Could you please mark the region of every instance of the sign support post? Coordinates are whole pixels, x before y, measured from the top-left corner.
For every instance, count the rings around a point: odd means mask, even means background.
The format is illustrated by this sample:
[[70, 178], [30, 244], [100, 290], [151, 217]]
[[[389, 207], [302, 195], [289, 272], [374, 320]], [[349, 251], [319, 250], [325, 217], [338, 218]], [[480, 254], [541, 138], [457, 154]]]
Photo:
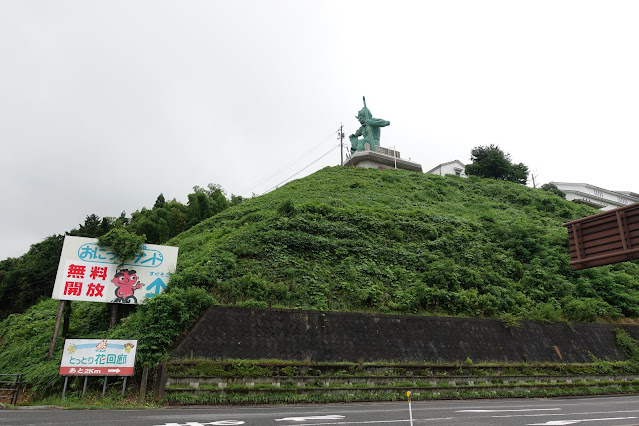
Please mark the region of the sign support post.
[[64, 384], [63, 387], [62, 400], [66, 399], [65, 398], [66, 391], [68, 383], [68, 380], [69, 376], [65, 376]]
[[68, 336], [70, 323], [71, 309], [71, 301], [66, 300], [65, 302], [64, 315], [64, 319], [62, 325], [62, 337], [66, 338]]
[[111, 309], [111, 314], [109, 327], [110, 331], [113, 327], [114, 329], [117, 321], [118, 309], [118, 303], [110, 303]]
[[54, 328], [53, 334], [48, 353], [47, 360], [50, 360], [54, 351], [61, 321], [64, 307], [64, 302], [62, 299], [59, 304], [58, 310], [55, 323]]

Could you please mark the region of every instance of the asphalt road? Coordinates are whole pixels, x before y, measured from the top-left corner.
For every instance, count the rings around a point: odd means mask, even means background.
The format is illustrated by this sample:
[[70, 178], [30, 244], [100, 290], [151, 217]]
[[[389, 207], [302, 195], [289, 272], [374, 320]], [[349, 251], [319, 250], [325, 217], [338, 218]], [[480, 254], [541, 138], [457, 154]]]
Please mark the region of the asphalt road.
[[[268, 425], [275, 426], [298, 425], [310, 426], [343, 425], [411, 425], [408, 402], [391, 403], [330, 404], [320, 405], [289, 405], [246, 407], [227, 407], [175, 408], [140, 410], [104, 410], [10, 409], [0, 411], [0, 425], [13, 426], [41, 425], [54, 426], [91, 425], [163, 426]], [[639, 396], [558, 399], [518, 399], [416, 402], [412, 403], [413, 425], [442, 425], [447, 426], [470, 425], [528, 426], [547, 425], [573, 425], [598, 426], [639, 425]]]

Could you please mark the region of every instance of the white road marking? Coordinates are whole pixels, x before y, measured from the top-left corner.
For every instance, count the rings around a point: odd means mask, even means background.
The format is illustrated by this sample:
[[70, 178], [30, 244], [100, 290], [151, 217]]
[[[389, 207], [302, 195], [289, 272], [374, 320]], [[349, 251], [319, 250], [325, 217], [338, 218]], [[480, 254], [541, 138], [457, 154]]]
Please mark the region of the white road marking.
[[308, 420], [340, 420], [344, 418], [345, 418], [345, 416], [339, 415], [327, 415], [325, 416], [319, 416], [297, 417], [290, 417], [279, 419], [275, 419], [275, 421], [287, 421], [304, 422]]
[[153, 425], [156, 426], [225, 426], [242, 425], [246, 423], [244, 421], [230, 420], [221, 420], [223, 421], [208, 422], [204, 423], [198, 422], [186, 422], [185, 424], [177, 423], [166, 423], [162, 425]]
[[559, 426], [576, 424], [584, 422], [603, 421], [627, 420], [630, 419], [637, 419], [637, 417], [618, 417], [614, 418], [607, 418], [587, 419], [565, 420], [550, 421], [543, 423], [530, 424], [527, 426]]
[[571, 416], [582, 415], [605, 414], [614, 414], [627, 413], [635, 413], [639, 412], [639, 410], [613, 410], [611, 411], [603, 411], [587, 412], [565, 413], [551, 413], [529, 414], [517, 414], [497, 416], [490, 416], [497, 418], [523, 417], [528, 417], [551, 416]]
[[[341, 425], [370, 424], [393, 423], [393, 424], [406, 422], [407, 424], [410, 420], [408, 419], [401, 419], [397, 420], [384, 420], [372, 421], [374, 420], [366, 421], [345, 421], [341, 422], [319, 423], [308, 424], [305, 426], [313, 426], [336, 425]], [[455, 417], [447, 417], [445, 418], [432, 418], [418, 419], [414, 419], [414, 422], [438, 421], [447, 420], [453, 420]]]
[[529, 409], [474, 409], [462, 410], [454, 411], [460, 413], [464, 412], [477, 413], [484, 413], [507, 412], [519, 412], [542, 411], [554, 411], [561, 410], [561, 408], [533, 408]]

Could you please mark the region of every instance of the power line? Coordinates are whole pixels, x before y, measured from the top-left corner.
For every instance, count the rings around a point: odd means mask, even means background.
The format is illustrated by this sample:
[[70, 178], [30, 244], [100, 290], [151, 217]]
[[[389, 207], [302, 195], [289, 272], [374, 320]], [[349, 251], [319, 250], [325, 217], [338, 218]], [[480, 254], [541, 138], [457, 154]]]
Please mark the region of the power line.
[[269, 192], [274, 189], [279, 187], [282, 184], [286, 182], [312, 165], [323, 158], [330, 153], [336, 148], [341, 146], [341, 143], [332, 147], [331, 149], [321, 156], [308, 165], [303, 168], [288, 178], [259, 195], [262, 195]]
[[306, 152], [300, 156], [283, 166], [266, 178], [261, 179], [241, 193], [246, 193], [257, 186], [271, 179], [284, 170], [289, 167], [293, 164], [297, 163], [301, 159], [309, 155], [315, 151], [323, 146], [324, 142], [333, 137], [334, 132], [331, 132], [328, 136], [324, 137], [320, 143], [315, 145], [311, 150]]

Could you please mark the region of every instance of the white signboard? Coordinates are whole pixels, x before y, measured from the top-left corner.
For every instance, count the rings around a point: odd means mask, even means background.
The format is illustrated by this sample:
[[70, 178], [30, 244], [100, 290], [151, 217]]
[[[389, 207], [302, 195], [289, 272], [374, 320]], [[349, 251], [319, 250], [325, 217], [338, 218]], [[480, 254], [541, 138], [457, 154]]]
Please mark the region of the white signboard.
[[137, 346], [137, 340], [81, 339], [66, 339], [59, 374], [64, 375], [86, 375], [107, 376], [111, 375], [122, 376], [133, 376]]
[[96, 239], [69, 236], [65, 238], [52, 296], [53, 299], [77, 301], [87, 301], [109, 303], [140, 303], [161, 293], [169, 282], [170, 274], [174, 272], [176, 267], [178, 251], [177, 247], [154, 245], [144, 245], [142, 255], [130, 260], [119, 268], [117, 256], [107, 248], [98, 246]]

